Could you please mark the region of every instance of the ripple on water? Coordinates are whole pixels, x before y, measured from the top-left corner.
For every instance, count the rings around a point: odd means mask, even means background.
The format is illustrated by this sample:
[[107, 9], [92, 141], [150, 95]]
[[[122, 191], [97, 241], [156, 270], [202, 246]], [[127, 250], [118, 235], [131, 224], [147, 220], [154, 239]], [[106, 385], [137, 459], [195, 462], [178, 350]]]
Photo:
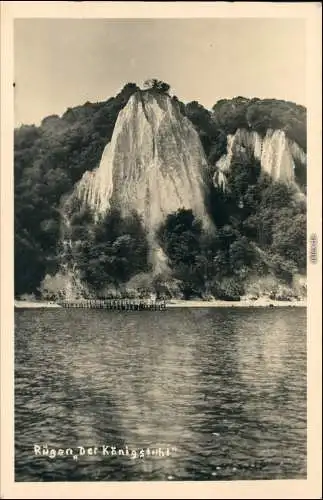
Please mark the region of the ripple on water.
[[[216, 480], [306, 478], [306, 310], [299, 308], [270, 310], [208, 309], [173, 309], [164, 314], [142, 313], [116, 314], [105, 311], [65, 310], [21, 311], [16, 313], [15, 338], [15, 468], [17, 481]], [[65, 457], [53, 458], [33, 456], [33, 444], [46, 444], [53, 447], [65, 447], [115, 445], [121, 448], [177, 448], [170, 456], [137, 458], [104, 456], [83, 457], [77, 460]]]

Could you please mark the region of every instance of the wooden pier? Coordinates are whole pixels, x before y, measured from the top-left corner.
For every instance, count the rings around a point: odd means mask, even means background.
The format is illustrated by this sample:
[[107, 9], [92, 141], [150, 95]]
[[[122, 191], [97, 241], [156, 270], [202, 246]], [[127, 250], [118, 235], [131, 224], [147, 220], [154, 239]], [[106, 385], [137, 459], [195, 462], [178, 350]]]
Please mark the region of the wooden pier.
[[102, 309], [118, 311], [141, 311], [145, 310], [156, 311], [162, 311], [166, 310], [166, 304], [165, 300], [134, 299], [106, 299], [102, 300], [94, 299], [89, 299], [85, 300], [66, 301], [60, 301], [58, 304], [65, 308], [97, 309]]

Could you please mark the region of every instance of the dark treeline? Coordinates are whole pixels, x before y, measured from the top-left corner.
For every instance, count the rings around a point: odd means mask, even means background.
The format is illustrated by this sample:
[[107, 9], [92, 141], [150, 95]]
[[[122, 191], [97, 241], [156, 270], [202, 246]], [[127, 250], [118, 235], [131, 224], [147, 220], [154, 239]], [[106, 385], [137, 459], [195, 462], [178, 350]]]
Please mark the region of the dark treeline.
[[[209, 111], [195, 101], [184, 105], [174, 96], [180, 107], [181, 112], [189, 118], [198, 132], [209, 163], [209, 195], [205, 202], [216, 229], [213, 234], [204, 234], [200, 220], [196, 220], [191, 211], [181, 210], [168, 216], [158, 232], [159, 243], [165, 252], [181, 293], [186, 297], [211, 295], [221, 298], [230, 298], [242, 295], [249, 277], [271, 275], [289, 285], [296, 273], [306, 273], [306, 204], [297, 200], [294, 187], [274, 181], [259, 171], [260, 167], [253, 157], [237, 157], [227, 177], [225, 191], [213, 185], [214, 165], [226, 150], [226, 136], [239, 128], [248, 128], [264, 134], [268, 128], [280, 128], [306, 150], [306, 112], [303, 107], [284, 101], [239, 98], [220, 101]], [[117, 96], [101, 103], [89, 103], [67, 110], [62, 117], [52, 116], [45, 118], [39, 126], [23, 126], [15, 130], [14, 186], [15, 190], [15, 294], [36, 293], [44, 276], [58, 271], [62, 255], [61, 240], [62, 232], [61, 215], [62, 201], [86, 170], [92, 170], [98, 166], [105, 144], [110, 141], [118, 114], [138, 88], [135, 84], [127, 84]], [[127, 283], [134, 275], [150, 272], [147, 238], [139, 218], [135, 213], [123, 218], [118, 210], [113, 210], [95, 224], [92, 215], [83, 209], [74, 211], [71, 220], [72, 259], [77, 262], [82, 279], [93, 290], [102, 289], [108, 282], [115, 286]], [[152, 80], [145, 85], [158, 92], [169, 92], [169, 86], [157, 80]], [[304, 184], [307, 178], [302, 170], [300, 174]]]
[[118, 114], [128, 102], [129, 98], [139, 88], [134, 84], [127, 84], [116, 97], [100, 103], [85, 103], [84, 105], [68, 109], [61, 118], [55, 115], [45, 118], [39, 127], [31, 125], [23, 126], [15, 130], [14, 141], [15, 245], [15, 294], [35, 292], [46, 273], [53, 274], [58, 267], [60, 257], [58, 251], [61, 221], [60, 208], [62, 196], [70, 192], [86, 170], [92, 170], [98, 166], [105, 146], [111, 139]]
[[[169, 215], [159, 233], [159, 240], [170, 260], [174, 274], [181, 284], [180, 288], [185, 298], [210, 295], [222, 299], [235, 299], [247, 292], [246, 285], [256, 277], [272, 276], [278, 281], [292, 287], [294, 277], [297, 273], [304, 274], [306, 270], [306, 204], [295, 201], [295, 192], [293, 187], [280, 182], [273, 182], [266, 174], [260, 173], [260, 169], [250, 169], [250, 164], [236, 163], [230, 174], [226, 193], [214, 188], [210, 197], [211, 213], [217, 230], [209, 235], [203, 232], [201, 222], [195, 219], [191, 211], [181, 210], [174, 214]], [[254, 173], [251, 180], [250, 172]]]

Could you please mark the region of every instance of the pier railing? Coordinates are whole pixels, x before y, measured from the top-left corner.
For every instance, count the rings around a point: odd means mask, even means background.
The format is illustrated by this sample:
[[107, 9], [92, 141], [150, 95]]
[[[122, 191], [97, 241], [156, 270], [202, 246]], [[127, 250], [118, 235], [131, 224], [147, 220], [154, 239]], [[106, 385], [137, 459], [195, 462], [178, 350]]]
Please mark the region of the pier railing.
[[72, 301], [68, 300], [59, 301], [59, 305], [65, 308], [99, 309], [126, 311], [151, 310], [158, 311], [166, 310], [166, 300], [136, 299], [105, 299], [101, 300], [95, 299], [83, 299], [81, 300], [76, 300]]

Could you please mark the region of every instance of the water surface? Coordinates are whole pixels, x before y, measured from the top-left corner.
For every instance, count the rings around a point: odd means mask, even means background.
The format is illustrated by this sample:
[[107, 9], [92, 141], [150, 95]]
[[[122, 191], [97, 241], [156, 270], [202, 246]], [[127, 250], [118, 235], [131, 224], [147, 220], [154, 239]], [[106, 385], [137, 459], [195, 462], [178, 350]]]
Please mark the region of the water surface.
[[[28, 310], [15, 312], [15, 481], [221, 480], [234, 479], [289, 479], [306, 477], [306, 308], [261, 309], [243, 308], [190, 308], [165, 311], [119, 312], [95, 310]], [[78, 455], [80, 447], [98, 447], [97, 455], [48, 457], [34, 454], [34, 445], [46, 445], [53, 450], [70, 448]], [[103, 446], [113, 447], [130, 455], [102, 456]], [[143, 459], [139, 455], [140, 449], [145, 455]]]

